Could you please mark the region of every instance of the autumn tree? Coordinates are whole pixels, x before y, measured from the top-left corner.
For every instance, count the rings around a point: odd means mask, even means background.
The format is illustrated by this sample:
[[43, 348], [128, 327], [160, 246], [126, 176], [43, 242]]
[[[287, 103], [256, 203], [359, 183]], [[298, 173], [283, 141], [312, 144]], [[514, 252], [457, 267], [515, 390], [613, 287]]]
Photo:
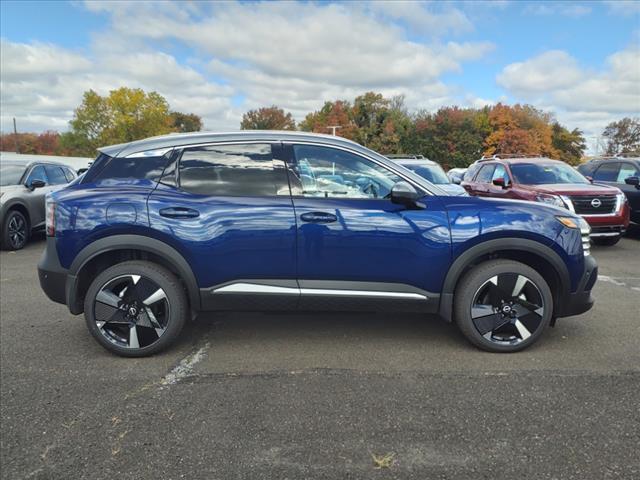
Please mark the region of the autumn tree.
[[28, 154], [53, 155], [67, 155], [71, 153], [62, 146], [60, 139], [60, 133], [53, 131], [46, 131], [40, 134], [32, 133], [13, 133], [0, 136], [0, 149], [3, 151], [16, 151], [17, 153]]
[[270, 107], [265, 107], [255, 110], [250, 110], [243, 115], [240, 127], [243, 130], [295, 130], [296, 126], [295, 122], [291, 114], [274, 105]]
[[353, 112], [351, 104], [345, 100], [337, 100], [333, 102], [327, 101], [320, 110], [309, 113], [299, 125], [301, 130], [317, 133], [330, 133], [329, 126], [337, 126], [336, 135], [353, 140], [355, 136], [357, 128], [352, 119]]
[[605, 127], [602, 136], [607, 140], [606, 153], [610, 155], [614, 155], [626, 153], [632, 153], [640, 152], [640, 118], [632, 118], [626, 117], [616, 122], [612, 122]]
[[117, 144], [182, 130], [175, 124], [179, 114], [184, 118], [190, 116], [176, 112], [171, 113], [166, 99], [156, 92], [146, 92], [142, 90], [123, 87], [110, 92], [108, 96], [102, 96], [92, 90], [85, 92], [82, 103], [74, 112], [73, 118], [70, 122], [70, 130], [62, 135], [60, 140], [63, 148], [81, 155], [93, 156], [97, 148], [104, 145]]

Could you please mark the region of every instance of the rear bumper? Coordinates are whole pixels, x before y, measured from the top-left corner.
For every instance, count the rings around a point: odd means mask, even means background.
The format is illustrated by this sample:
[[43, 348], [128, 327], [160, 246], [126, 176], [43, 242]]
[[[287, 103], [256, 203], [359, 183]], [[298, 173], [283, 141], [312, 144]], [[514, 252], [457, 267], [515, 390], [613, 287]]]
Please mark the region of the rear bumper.
[[52, 301], [66, 305], [66, 286], [68, 271], [61, 266], [57, 254], [55, 244], [55, 238], [51, 237], [47, 237], [47, 241], [45, 249], [38, 264], [38, 273], [41, 288]]
[[584, 271], [578, 286], [575, 292], [567, 294], [562, 300], [557, 311], [557, 317], [567, 317], [581, 314], [591, 309], [594, 303], [594, 300], [591, 292], [594, 285], [597, 280], [598, 272], [598, 268], [595, 259], [591, 256], [585, 256], [585, 266]]

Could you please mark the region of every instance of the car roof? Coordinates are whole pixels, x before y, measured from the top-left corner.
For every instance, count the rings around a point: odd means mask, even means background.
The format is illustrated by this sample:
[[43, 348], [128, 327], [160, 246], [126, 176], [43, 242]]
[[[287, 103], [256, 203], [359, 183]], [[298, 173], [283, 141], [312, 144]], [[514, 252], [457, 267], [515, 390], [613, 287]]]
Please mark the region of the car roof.
[[123, 157], [144, 151], [201, 144], [221, 142], [244, 141], [263, 141], [268, 142], [291, 141], [305, 141], [336, 146], [347, 146], [351, 148], [364, 148], [357, 143], [342, 137], [316, 133], [289, 131], [255, 130], [246, 130], [237, 132], [198, 132], [179, 134], [171, 134], [153, 137], [122, 144], [113, 145], [99, 148], [99, 151], [109, 156]]
[[18, 166], [26, 168], [30, 168], [31, 166], [38, 165], [52, 165], [65, 167], [70, 168], [70, 167], [61, 163], [52, 161], [36, 161], [30, 160], [12, 159], [10, 160], [0, 160], [0, 165], [5, 166]]

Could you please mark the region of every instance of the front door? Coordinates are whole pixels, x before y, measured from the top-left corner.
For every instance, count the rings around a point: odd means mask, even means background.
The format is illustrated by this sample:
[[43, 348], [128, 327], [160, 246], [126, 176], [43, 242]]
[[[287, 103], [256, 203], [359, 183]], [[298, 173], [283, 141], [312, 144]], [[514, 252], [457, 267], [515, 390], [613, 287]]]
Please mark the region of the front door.
[[161, 238], [182, 253], [194, 272], [200, 288], [203, 309], [261, 310], [297, 307], [298, 295], [295, 258], [296, 224], [284, 162], [277, 159], [273, 152], [281, 146], [264, 143], [224, 144], [188, 147], [174, 154], [174, 163], [167, 167], [159, 185], [148, 199], [150, 225]]
[[438, 297], [450, 258], [450, 241], [447, 216], [439, 197], [426, 195], [423, 200], [425, 209], [411, 209], [392, 203], [389, 198], [392, 186], [403, 179], [388, 168], [355, 152], [327, 146], [295, 144], [286, 146], [291, 155], [289, 173], [297, 223], [297, 272], [301, 293], [301, 308], [316, 309], [376, 309], [388, 306], [395, 309], [422, 310], [428, 311], [437, 307]]

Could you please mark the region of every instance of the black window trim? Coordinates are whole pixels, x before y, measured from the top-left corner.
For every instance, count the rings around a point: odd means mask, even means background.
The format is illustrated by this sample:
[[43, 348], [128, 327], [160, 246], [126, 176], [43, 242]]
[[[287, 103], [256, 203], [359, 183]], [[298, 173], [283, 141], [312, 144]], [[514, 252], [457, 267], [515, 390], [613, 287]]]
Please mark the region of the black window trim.
[[[276, 152], [280, 150], [273, 147], [282, 143], [278, 141], [262, 140], [257, 140], [212, 142], [197, 144], [177, 146], [173, 148], [176, 153], [176, 187], [170, 187], [186, 194], [204, 197], [237, 198], [280, 198], [287, 197], [291, 198], [291, 188], [285, 160], [276, 157]], [[202, 147], [216, 147], [230, 145], [250, 145], [248, 144], [269, 145], [271, 149], [272, 159], [272, 166], [274, 170], [277, 168], [277, 162], [282, 162], [281, 166], [285, 171], [285, 176], [288, 188], [288, 194], [260, 195], [209, 195], [197, 194], [181, 188], [180, 179], [180, 167], [182, 160], [183, 152], [188, 149]], [[170, 165], [171, 161], [167, 164]]]

